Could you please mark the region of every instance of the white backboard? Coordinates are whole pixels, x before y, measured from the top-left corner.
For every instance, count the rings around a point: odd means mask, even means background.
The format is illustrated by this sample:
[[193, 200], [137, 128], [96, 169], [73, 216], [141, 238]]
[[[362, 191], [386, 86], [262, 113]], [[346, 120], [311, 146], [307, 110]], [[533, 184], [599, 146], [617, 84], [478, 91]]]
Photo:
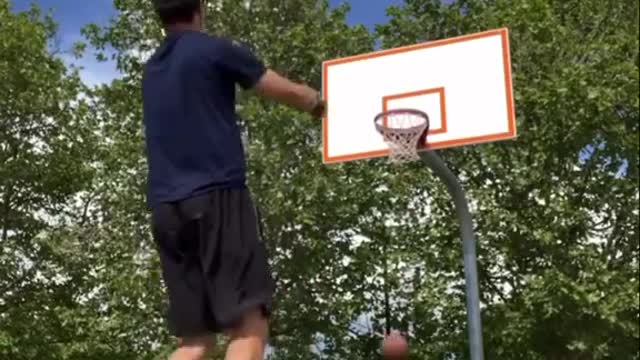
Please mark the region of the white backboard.
[[467, 145], [516, 138], [516, 128], [512, 89], [508, 29], [498, 29], [484, 32], [327, 61], [323, 63], [323, 95], [328, 105], [327, 114], [323, 121], [323, 159], [325, 163], [340, 162], [384, 156], [388, 155], [388, 148], [374, 126], [373, 119], [381, 111], [397, 108], [411, 108], [423, 111], [430, 116], [430, 129], [425, 143], [420, 146], [425, 150]]

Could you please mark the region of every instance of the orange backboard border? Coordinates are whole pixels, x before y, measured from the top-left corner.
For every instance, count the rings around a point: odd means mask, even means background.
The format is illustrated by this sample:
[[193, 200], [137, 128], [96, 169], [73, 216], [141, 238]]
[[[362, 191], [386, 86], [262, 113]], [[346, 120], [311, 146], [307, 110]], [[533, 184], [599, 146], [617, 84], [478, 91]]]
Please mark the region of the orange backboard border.
[[[432, 150], [457, 146], [476, 144], [513, 138], [517, 136], [512, 78], [508, 28], [502, 28], [483, 32], [411, 45], [341, 58], [323, 62], [323, 73], [322, 77], [323, 87], [323, 98], [328, 100], [328, 71], [330, 66], [395, 54], [473, 40], [499, 35], [502, 41], [503, 59], [507, 104], [508, 128], [507, 132], [482, 136], [464, 138], [427, 144], [422, 150]], [[386, 149], [331, 157], [328, 153], [328, 119], [326, 115], [322, 120], [323, 128], [323, 163], [330, 163], [364, 159], [387, 156], [390, 152]]]

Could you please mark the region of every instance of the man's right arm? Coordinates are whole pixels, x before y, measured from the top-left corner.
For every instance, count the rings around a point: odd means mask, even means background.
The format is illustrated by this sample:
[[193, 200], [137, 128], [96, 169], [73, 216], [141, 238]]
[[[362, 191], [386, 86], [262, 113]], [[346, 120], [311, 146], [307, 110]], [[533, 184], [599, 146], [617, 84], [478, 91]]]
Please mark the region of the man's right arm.
[[303, 84], [296, 83], [291, 81], [268, 68], [254, 87], [255, 91], [262, 96], [305, 112], [310, 113], [315, 116], [320, 117], [324, 115], [324, 103], [321, 98], [319, 92]]
[[221, 39], [219, 43], [219, 52], [213, 54], [217, 64], [223, 69], [238, 83], [245, 89], [252, 89], [262, 96], [302, 111], [308, 112], [317, 117], [323, 117], [325, 110], [325, 106], [318, 92], [305, 85], [293, 82], [271, 70], [266, 68], [262, 62], [245, 46], [226, 39]]

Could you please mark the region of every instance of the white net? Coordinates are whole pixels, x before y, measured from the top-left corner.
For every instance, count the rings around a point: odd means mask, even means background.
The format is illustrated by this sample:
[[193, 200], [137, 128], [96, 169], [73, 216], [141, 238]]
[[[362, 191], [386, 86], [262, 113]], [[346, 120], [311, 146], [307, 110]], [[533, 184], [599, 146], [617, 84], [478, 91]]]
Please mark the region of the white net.
[[418, 142], [424, 133], [428, 126], [428, 116], [420, 111], [414, 110], [392, 110], [378, 115], [375, 119], [375, 124], [377, 129], [382, 135], [390, 150], [389, 161], [393, 163], [404, 163], [419, 160], [419, 156], [417, 152]]

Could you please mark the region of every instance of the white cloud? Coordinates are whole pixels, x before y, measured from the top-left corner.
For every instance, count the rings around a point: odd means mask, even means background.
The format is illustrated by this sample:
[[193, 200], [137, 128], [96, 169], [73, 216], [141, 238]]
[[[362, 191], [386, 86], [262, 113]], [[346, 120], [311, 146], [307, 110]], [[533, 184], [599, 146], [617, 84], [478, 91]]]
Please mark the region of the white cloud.
[[120, 77], [121, 75], [117, 69], [115, 62], [111, 61], [104, 62], [100, 62], [91, 57], [87, 56], [74, 61], [74, 65], [81, 67], [80, 74], [84, 83], [90, 86], [95, 86], [109, 83], [113, 80]]
[[[120, 72], [117, 70], [116, 63], [110, 60], [101, 62], [96, 59], [93, 53], [89, 50], [82, 58], [75, 58], [69, 51], [65, 51], [58, 54], [59, 58], [63, 60], [68, 67], [72, 66], [80, 69], [80, 76], [84, 83], [90, 86], [95, 86], [109, 83], [113, 80], [121, 76]], [[63, 40], [67, 43], [72, 43], [72, 41], [79, 40], [77, 37], [68, 37]]]

